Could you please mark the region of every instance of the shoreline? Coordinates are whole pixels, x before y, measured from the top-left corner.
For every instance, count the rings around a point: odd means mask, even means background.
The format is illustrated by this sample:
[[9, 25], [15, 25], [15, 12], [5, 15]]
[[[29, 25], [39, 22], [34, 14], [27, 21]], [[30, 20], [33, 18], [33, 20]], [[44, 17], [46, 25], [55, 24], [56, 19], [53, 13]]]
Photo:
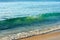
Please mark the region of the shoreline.
[[24, 32], [12, 35], [9, 35], [6, 37], [1, 38], [0, 40], [14, 40], [27, 38], [35, 36], [47, 34], [53, 32], [60, 30], [60, 27], [51, 27], [53, 28], [49, 28], [45, 30], [40, 31], [42, 30], [37, 30], [26, 32]]
[[56, 31], [44, 34], [40, 35], [38, 35], [26, 38], [20, 39], [17, 40], [60, 40], [60, 30], [59, 32], [55, 32], [59, 30], [56, 30]]

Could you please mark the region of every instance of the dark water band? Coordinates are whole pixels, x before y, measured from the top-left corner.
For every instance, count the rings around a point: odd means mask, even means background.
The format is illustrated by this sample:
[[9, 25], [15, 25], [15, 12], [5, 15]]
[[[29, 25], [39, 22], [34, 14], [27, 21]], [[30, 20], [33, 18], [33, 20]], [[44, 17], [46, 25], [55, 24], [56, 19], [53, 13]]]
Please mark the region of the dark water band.
[[40, 14], [34, 17], [34, 16], [21, 17], [8, 19], [1, 21], [0, 22], [0, 30], [11, 29], [11, 28], [22, 27], [23, 25], [23, 27], [32, 25], [33, 27], [33, 24], [38, 24], [36, 25], [41, 24], [48, 24], [55, 23], [59, 21], [60, 21], [60, 13], [46, 13], [44, 14]]

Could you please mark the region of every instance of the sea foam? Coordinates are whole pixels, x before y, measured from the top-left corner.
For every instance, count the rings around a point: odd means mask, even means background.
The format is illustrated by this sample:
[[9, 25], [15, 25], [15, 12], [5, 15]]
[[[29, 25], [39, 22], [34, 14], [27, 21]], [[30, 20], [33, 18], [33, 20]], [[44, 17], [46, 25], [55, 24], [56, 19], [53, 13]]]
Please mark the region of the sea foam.
[[10, 35], [0, 38], [0, 40], [11, 40], [20, 39], [33, 36], [38, 35], [44, 34], [47, 33], [52, 32], [56, 30], [60, 30], [60, 25], [55, 26], [57, 25], [54, 26], [49, 28], [42, 29], [44, 30], [39, 30], [39, 29], [27, 32], [18, 33], [16, 34]]

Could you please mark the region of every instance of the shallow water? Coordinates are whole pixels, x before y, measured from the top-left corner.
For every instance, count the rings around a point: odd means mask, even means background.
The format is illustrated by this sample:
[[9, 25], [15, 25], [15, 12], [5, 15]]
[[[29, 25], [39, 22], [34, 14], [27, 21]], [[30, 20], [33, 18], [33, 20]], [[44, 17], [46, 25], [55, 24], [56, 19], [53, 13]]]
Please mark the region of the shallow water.
[[18, 33], [27, 32], [35, 30], [42, 30], [50, 28], [53, 28], [54, 26], [58, 28], [58, 25], [60, 25], [60, 20], [56, 22], [55, 20], [55, 22], [51, 21], [50, 22], [48, 21], [42, 23], [38, 23], [33, 25], [28, 26], [30, 25], [24, 26], [22, 26], [10, 29], [0, 30], [0, 37], [8, 35], [17, 34]]

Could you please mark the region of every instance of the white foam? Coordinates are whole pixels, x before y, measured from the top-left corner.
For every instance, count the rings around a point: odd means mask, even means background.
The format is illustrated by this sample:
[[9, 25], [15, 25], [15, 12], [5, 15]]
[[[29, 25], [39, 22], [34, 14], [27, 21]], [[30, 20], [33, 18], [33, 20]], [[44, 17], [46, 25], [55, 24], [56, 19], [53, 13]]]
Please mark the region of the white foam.
[[51, 28], [47, 28], [43, 30], [35, 30], [27, 32], [18, 33], [18, 34], [9, 35], [0, 39], [1, 40], [9, 40], [22, 38], [29, 37], [30, 36], [37, 35], [49, 32], [60, 29], [60, 26], [56, 27], [58, 26], [55, 27], [55, 26]]

